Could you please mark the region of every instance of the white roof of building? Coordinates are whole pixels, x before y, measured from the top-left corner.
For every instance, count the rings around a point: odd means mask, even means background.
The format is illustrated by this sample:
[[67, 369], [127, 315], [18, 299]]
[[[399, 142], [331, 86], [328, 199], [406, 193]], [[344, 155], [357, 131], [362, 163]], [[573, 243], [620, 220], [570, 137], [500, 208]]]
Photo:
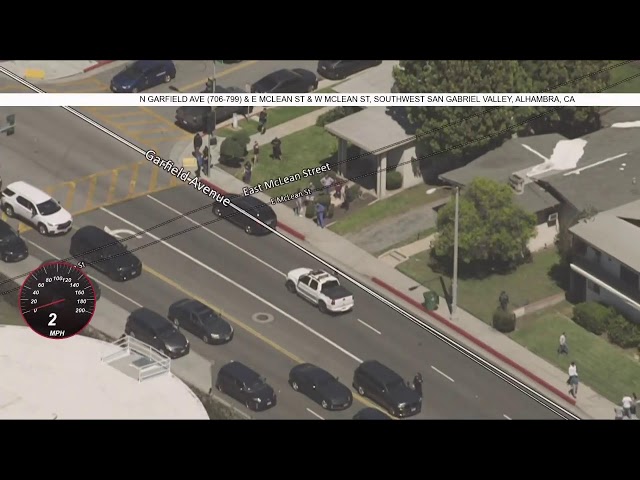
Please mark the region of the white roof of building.
[[26, 327], [0, 325], [0, 419], [209, 419], [205, 408], [188, 386], [170, 373], [139, 382], [100, 360], [104, 355], [117, 351], [118, 347], [89, 337], [79, 336], [63, 340], [52, 340], [41, 337]]

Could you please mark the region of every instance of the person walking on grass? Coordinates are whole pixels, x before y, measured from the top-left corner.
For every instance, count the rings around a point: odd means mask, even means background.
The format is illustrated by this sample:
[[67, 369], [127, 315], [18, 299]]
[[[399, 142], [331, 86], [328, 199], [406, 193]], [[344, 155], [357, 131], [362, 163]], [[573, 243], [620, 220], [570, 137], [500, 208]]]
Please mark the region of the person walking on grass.
[[573, 398], [577, 398], [577, 395], [579, 383], [579, 378], [575, 362], [571, 362], [568, 371], [569, 379], [568, 377], [567, 383], [570, 387], [569, 394], [573, 396]]
[[258, 127], [258, 131], [262, 134], [265, 134], [266, 130], [267, 118], [268, 117], [266, 108], [262, 108], [264, 109], [259, 113]]
[[243, 181], [247, 184], [250, 184], [252, 172], [251, 162], [246, 162], [244, 165]]
[[317, 203], [315, 209], [316, 207], [316, 213], [317, 223], [320, 228], [324, 228], [324, 222], [325, 208], [323, 204], [319, 203]]
[[272, 149], [272, 155], [275, 160], [282, 160], [281, 140], [277, 137], [276, 137], [271, 141]]
[[557, 352], [559, 355], [562, 354], [568, 355], [569, 351], [568, 346], [566, 340], [566, 336], [564, 331], [559, 338], [559, 344]]
[[252, 162], [254, 165], [258, 163], [259, 155], [259, 145], [257, 141], [254, 141], [253, 149], [253, 153]]

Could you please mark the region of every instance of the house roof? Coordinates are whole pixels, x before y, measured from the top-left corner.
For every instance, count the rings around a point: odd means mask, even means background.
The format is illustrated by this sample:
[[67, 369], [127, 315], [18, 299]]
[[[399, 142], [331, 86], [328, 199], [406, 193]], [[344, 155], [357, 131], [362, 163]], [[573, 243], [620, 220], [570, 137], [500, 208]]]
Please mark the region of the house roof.
[[386, 93], [390, 93], [394, 83], [393, 74], [393, 67], [399, 64], [399, 61], [390, 60], [392, 61], [384, 61], [378, 66], [365, 70], [361, 73], [355, 75], [347, 81], [337, 84], [332, 87], [337, 93], [361, 93], [365, 94]]
[[[570, 228], [572, 233], [599, 250], [608, 254], [634, 270], [640, 272], [640, 256], [638, 252], [638, 245], [640, 241], [640, 200], [636, 200], [627, 204], [598, 214], [592, 218], [581, 222]], [[635, 226], [631, 221], [636, 222]]]
[[415, 140], [415, 135], [408, 133], [395, 116], [391, 116], [392, 110], [382, 107], [368, 107], [361, 111], [324, 126], [326, 130], [337, 137], [341, 138], [367, 152], [376, 153], [383, 153]]
[[640, 121], [640, 107], [636, 107], [624, 106], [625, 107], [604, 108], [600, 113], [600, 120], [602, 127], [607, 128], [615, 124], [631, 122]]
[[[532, 168], [542, 164], [551, 157], [558, 142], [567, 139], [559, 134], [549, 134], [522, 138], [518, 138], [509, 140], [499, 147], [483, 155], [465, 166], [441, 175], [440, 177], [444, 182], [463, 186], [469, 184], [475, 177], [483, 177], [492, 179], [499, 182], [508, 183], [510, 175], [519, 172], [524, 179]], [[527, 211], [535, 213], [557, 205], [559, 201], [530, 179], [525, 185], [523, 193], [515, 196], [515, 201]], [[535, 176], [536, 178], [543, 177], [551, 172], [543, 171]]]

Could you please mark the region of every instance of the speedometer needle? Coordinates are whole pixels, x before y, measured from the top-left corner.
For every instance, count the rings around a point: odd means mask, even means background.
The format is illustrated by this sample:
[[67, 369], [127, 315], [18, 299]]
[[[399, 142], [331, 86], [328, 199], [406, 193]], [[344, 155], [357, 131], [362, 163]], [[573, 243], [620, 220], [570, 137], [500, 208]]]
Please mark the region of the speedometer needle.
[[[40, 306], [39, 306], [29, 311], [29, 312], [34, 311], [58, 304], [64, 302], [65, 300], [66, 299], [62, 299]], [[24, 312], [27, 313], [29, 313], [28, 312]]]

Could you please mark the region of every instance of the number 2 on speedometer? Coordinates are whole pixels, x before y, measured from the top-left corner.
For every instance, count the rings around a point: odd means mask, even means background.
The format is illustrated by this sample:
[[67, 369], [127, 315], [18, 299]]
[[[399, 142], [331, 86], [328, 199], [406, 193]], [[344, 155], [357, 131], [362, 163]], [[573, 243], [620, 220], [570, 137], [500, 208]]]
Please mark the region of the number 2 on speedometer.
[[57, 315], [55, 313], [51, 313], [49, 316], [50, 320], [48, 323], [48, 326], [56, 326]]

